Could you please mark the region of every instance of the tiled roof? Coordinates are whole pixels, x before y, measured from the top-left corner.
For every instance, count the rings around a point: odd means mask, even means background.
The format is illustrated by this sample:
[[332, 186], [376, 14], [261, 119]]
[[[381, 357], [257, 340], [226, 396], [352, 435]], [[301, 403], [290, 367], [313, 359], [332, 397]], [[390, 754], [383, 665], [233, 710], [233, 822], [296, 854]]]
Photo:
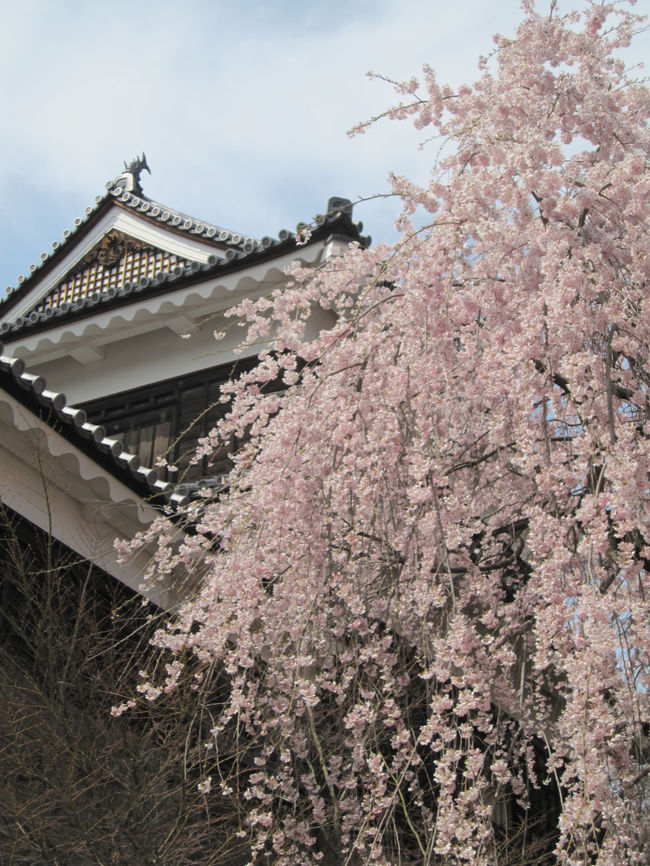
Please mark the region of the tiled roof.
[[[280, 230], [277, 238], [265, 237], [258, 241], [247, 239], [239, 249], [231, 247], [221, 256], [211, 255], [206, 263], [192, 262], [185, 267], [177, 266], [168, 273], [160, 273], [153, 278], [145, 277], [135, 282], [128, 281], [120, 288], [110, 288], [103, 293], [96, 292], [71, 303], [65, 302], [55, 307], [47, 306], [40, 311], [34, 310], [27, 315], [19, 317], [14, 322], [5, 322], [0, 325], [0, 334], [12, 338], [19, 333], [32, 333], [93, 312], [97, 306], [102, 310], [128, 303], [145, 296], [160, 295], [185, 285], [201, 281], [211, 277], [218, 277], [285, 253], [292, 249], [300, 249], [295, 235], [287, 230]], [[334, 234], [367, 247], [371, 239], [361, 235], [362, 223], [354, 223], [351, 218], [352, 206], [347, 199], [333, 198], [329, 200], [326, 215], [316, 217], [308, 243], [326, 240]]]
[[[181, 212], [149, 199], [143, 195], [127, 191], [120, 182], [121, 176], [106, 184], [108, 195], [129, 209], [148, 218], [198, 239], [210, 241], [216, 244], [222, 244], [242, 249], [256, 243], [255, 239], [209, 223], [203, 222]], [[101, 201], [103, 197], [97, 197], [95, 201]]]
[[[3, 306], [12, 307], [17, 295], [23, 297], [40, 274], [61, 258], [70, 241], [84, 229], [94, 217], [115, 204], [148, 220], [202, 242], [213, 245], [219, 253], [205, 265], [194, 262], [181, 274], [176, 271], [171, 277], [190, 276], [193, 268], [207, 270], [214, 266], [229, 265], [235, 260], [282, 247], [282, 252], [288, 239], [295, 242], [295, 235], [286, 229], [279, 231], [277, 239], [265, 236], [260, 240], [202, 221], [148, 198], [142, 193], [138, 178], [133, 175], [125, 165], [125, 171], [106, 184], [106, 193], [95, 197], [94, 203], [85, 209], [83, 215], [75, 219], [72, 227], [63, 231], [63, 241], [54, 241], [50, 251], [41, 253], [40, 262], [29, 266], [29, 273], [18, 277], [17, 286], [8, 286], [4, 298], [0, 300], [0, 316]], [[315, 219], [316, 230], [324, 225], [343, 233], [348, 238], [368, 247], [370, 237], [362, 237], [363, 224], [352, 222], [352, 205], [346, 198], [330, 198], [326, 215]], [[11, 330], [18, 330], [36, 321], [29, 317], [20, 321], [20, 326]], [[101, 299], [111, 300], [114, 296], [108, 291]], [[145, 287], [146, 278], [138, 284], [140, 292]], [[225, 257], [219, 261], [225, 249]], [[6, 327], [0, 333], [7, 333]]]
[[84, 411], [67, 405], [67, 397], [62, 393], [48, 391], [44, 378], [26, 373], [24, 361], [5, 354], [0, 343], [0, 387], [67, 439], [71, 443], [145, 500], [155, 504], [181, 505], [187, 503], [187, 497], [176, 491], [174, 484], [159, 481], [155, 469], [141, 466], [138, 457], [126, 451], [120, 441], [107, 437], [103, 428], [88, 422]]
[[234, 249], [249, 249], [257, 243], [254, 239], [193, 218], [141, 195], [126, 191], [119, 183], [120, 176], [106, 184], [107, 192], [95, 197], [93, 205], [86, 207], [82, 216], [75, 218], [72, 227], [64, 230], [62, 234], [62, 241], [53, 241], [50, 251], [40, 254], [40, 262], [29, 266], [28, 275], [19, 275], [16, 287], [10, 286], [6, 288], [6, 297], [0, 301], [0, 309], [13, 293], [32, 281], [51, 260], [60, 256], [63, 249], [84, 227], [93, 216], [113, 203], [117, 203], [126, 209], [201, 241], [211, 243], [218, 249], [226, 247]]

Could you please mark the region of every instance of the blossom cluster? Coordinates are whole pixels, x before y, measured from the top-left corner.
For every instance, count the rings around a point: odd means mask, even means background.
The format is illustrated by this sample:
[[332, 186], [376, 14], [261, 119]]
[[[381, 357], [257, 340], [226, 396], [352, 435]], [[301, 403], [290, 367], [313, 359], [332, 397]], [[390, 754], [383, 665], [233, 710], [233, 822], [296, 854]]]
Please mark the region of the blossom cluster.
[[[269, 341], [257, 367], [229, 386], [232, 408], [203, 448], [246, 435], [247, 443], [236, 456], [228, 491], [203, 502], [195, 537], [181, 545], [162, 536], [153, 572], [160, 577], [181, 566], [202, 573], [198, 591], [157, 639], [177, 656], [166, 687], [174, 688], [182, 658], [228, 678], [228, 696], [212, 737], [217, 779], [225, 743], [247, 744], [248, 764], [240, 779], [253, 860], [289, 864], [319, 862], [497, 864], [510, 829], [539, 817], [548, 850], [563, 864], [648, 862], [643, 816], [650, 716], [650, 431], [649, 406], [650, 286], [648, 89], [627, 77], [620, 54], [638, 21], [616, 4], [589, 2], [581, 14], [538, 13], [528, 1], [515, 39], [499, 39], [476, 84], [456, 90], [438, 84], [431, 68], [398, 90], [405, 101], [393, 111], [451, 142], [426, 188], [396, 177], [392, 185], [403, 201], [400, 242], [334, 257], [319, 269], [292, 267], [283, 290], [233, 311], [247, 321], [250, 346]], [[309, 340], [308, 320], [315, 305], [334, 312], [337, 324]], [[418, 208], [430, 216], [424, 229], [411, 222]], [[218, 786], [207, 777], [200, 790], [217, 798]], [[264, 391], [268, 381], [284, 382], [285, 390]], [[166, 684], [141, 688], [150, 699]]]

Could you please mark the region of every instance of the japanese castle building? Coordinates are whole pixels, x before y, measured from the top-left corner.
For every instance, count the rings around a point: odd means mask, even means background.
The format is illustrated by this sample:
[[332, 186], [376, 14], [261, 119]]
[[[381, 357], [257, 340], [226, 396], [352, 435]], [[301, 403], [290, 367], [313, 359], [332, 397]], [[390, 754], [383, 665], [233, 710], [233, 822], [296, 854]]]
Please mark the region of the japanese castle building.
[[[309, 240], [300, 246], [289, 230], [259, 239], [190, 217], [147, 197], [141, 187], [141, 172], [148, 169], [144, 156], [130, 163], [51, 249], [0, 303], [0, 339], [5, 347], [0, 359], [0, 498], [5, 507], [133, 588], [138, 588], [143, 560], [120, 566], [112, 548], [116, 536], [129, 537], [152, 521], [160, 504], [183, 496], [188, 484], [218, 478], [228, 467], [228, 447], [211, 466], [189, 463], [199, 438], [205, 435], [225, 409], [219, 401], [220, 385], [255, 361], [234, 353], [242, 331], [222, 314], [244, 298], [258, 298], [283, 285], [285, 268], [295, 260], [314, 269], [352, 242], [368, 245], [346, 199], [330, 198], [325, 216], [317, 218]], [[178, 467], [179, 487], [152, 466], [160, 454]], [[314, 316], [314, 329], [328, 325], [325, 312]], [[214, 330], [226, 330], [226, 338], [216, 343]]]

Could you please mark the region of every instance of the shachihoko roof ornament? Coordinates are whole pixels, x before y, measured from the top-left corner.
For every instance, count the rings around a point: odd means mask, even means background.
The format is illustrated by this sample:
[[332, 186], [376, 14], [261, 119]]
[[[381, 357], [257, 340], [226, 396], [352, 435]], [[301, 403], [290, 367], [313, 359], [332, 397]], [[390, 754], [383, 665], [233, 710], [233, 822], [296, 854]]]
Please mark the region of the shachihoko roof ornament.
[[142, 195], [143, 193], [140, 181], [140, 175], [144, 169], [151, 175], [151, 171], [148, 165], [144, 151], [141, 155], [131, 160], [128, 164], [124, 160], [124, 171], [113, 181], [113, 185], [117, 185], [122, 187], [124, 191]]

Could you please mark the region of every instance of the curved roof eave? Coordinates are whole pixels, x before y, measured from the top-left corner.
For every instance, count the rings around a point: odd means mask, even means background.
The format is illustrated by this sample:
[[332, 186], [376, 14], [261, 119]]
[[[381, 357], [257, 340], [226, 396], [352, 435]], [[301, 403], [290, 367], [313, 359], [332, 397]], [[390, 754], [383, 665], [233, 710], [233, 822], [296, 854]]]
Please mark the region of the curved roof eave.
[[[36, 284], [64, 259], [70, 249], [83, 238], [112, 206], [117, 206], [168, 231], [214, 246], [215, 251], [226, 253], [222, 263], [216, 255], [212, 266], [217, 268], [222, 264], [233, 269], [247, 266], [249, 257], [279, 254], [287, 247], [297, 244], [295, 234], [285, 229], [280, 230], [277, 239], [267, 235], [259, 240], [193, 217], [149, 198], [143, 194], [138, 181], [125, 166], [125, 172], [106, 184], [106, 192], [95, 197], [93, 204], [85, 208], [83, 216], [75, 218], [72, 228], [64, 230], [62, 241], [54, 241], [49, 252], [42, 252], [39, 264], [31, 264], [27, 275], [19, 276], [16, 287], [7, 287], [6, 296], [0, 300], [0, 316], [4, 315], [26, 297]], [[359, 242], [363, 246], [370, 245], [370, 238], [362, 236], [363, 224], [353, 222], [351, 201], [343, 198], [329, 198], [326, 215], [315, 217], [310, 243], [334, 232], [342, 234], [350, 240]], [[306, 226], [299, 224], [296, 231], [300, 231]]]
[[105, 477], [106, 472], [134, 495], [133, 502], [147, 503], [152, 506], [172, 505], [179, 506], [186, 504], [188, 498], [176, 492], [173, 484], [159, 481], [154, 469], [141, 466], [138, 457], [125, 450], [121, 442], [106, 436], [104, 429], [100, 426], [89, 423], [83, 410], [68, 406], [65, 393], [48, 391], [44, 378], [27, 373], [23, 361], [5, 353], [0, 343], [0, 390], [7, 394], [55, 432], [59, 433], [73, 448], [75, 453], [82, 452], [101, 470], [97, 477]]
[[18, 338], [25, 338], [105, 312], [118, 310], [146, 299], [150, 301], [214, 280], [225, 280], [242, 271], [247, 271], [293, 252], [297, 259], [309, 260], [314, 257], [308, 255], [318, 243], [324, 245], [335, 233], [350, 242], [355, 241], [366, 247], [371, 240], [361, 236], [357, 227], [345, 211], [341, 210], [325, 218], [316, 228], [306, 244], [299, 244], [294, 234], [282, 231], [278, 239], [264, 238], [253, 250], [228, 250], [223, 258], [211, 257], [207, 263], [192, 262], [188, 267], [177, 266], [169, 273], [150, 278], [146, 277], [135, 283], [128, 282], [120, 289], [111, 289], [102, 294], [96, 293], [71, 304], [65, 303], [57, 307], [48, 307], [42, 312], [34, 311], [11, 322], [4, 321], [0, 327], [0, 337], [12, 343]]
[[250, 249], [258, 243], [255, 239], [211, 223], [199, 220], [140, 194], [125, 191], [119, 184], [120, 176], [106, 184], [107, 192], [96, 196], [92, 205], [85, 208], [82, 216], [75, 218], [71, 227], [63, 231], [61, 241], [53, 241], [50, 251], [42, 252], [39, 263], [30, 264], [27, 275], [18, 276], [17, 286], [7, 286], [5, 298], [0, 299], [0, 313], [11, 308], [28, 293], [33, 285], [45, 275], [64, 257], [71, 246], [91, 230], [104, 213], [114, 205], [136, 214], [141, 218], [164, 227], [171, 231], [211, 245], [217, 250], [232, 249]]

